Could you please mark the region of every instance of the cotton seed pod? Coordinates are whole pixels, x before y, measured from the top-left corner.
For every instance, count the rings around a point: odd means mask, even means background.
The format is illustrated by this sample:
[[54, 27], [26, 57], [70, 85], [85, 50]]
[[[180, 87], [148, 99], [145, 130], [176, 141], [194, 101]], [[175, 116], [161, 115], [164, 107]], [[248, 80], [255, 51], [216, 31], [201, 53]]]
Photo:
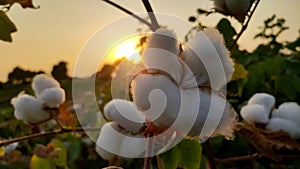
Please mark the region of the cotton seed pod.
[[227, 82], [231, 80], [232, 75], [234, 71], [233, 62], [229, 55], [227, 48], [225, 46], [223, 37], [217, 29], [207, 28], [203, 32], [199, 32], [187, 42], [187, 48], [183, 50], [182, 55], [183, 61], [187, 64], [194, 74], [197, 81], [198, 85], [204, 85], [208, 84], [215, 90], [221, 89]]
[[107, 118], [116, 122], [121, 126], [132, 133], [138, 133], [142, 128], [145, 121], [145, 119], [137, 109], [135, 105], [131, 102], [126, 100], [118, 99], [114, 99], [105, 105], [104, 110], [105, 115]]
[[121, 156], [131, 158], [137, 158], [144, 153], [147, 145], [147, 143], [146, 139], [143, 135], [139, 134], [135, 135], [129, 134], [128, 135], [124, 137], [123, 141], [120, 147], [119, 154]]
[[44, 74], [38, 74], [40, 75], [36, 75], [33, 79], [31, 86], [34, 91], [36, 96], [38, 97], [42, 92], [44, 90], [48, 88], [59, 87], [60, 87], [60, 86], [59, 82], [55, 80], [55, 79], [48, 76]]
[[228, 10], [225, 3], [226, 3], [225, 0], [213, 0], [214, 2], [214, 7], [217, 11], [222, 12], [229, 13], [227, 12]]
[[42, 106], [43, 102], [39, 100], [32, 96], [25, 94], [21, 94], [17, 96], [19, 97], [14, 98], [11, 100], [11, 104], [13, 105], [15, 110], [14, 113], [15, 117], [20, 120], [23, 120], [28, 123], [33, 124], [38, 124], [45, 121], [45, 120], [50, 119], [50, 114], [44, 110], [43, 110]]
[[246, 14], [249, 9], [251, 4], [250, 1], [251, 0], [225, 0], [226, 5], [227, 9], [231, 12], [231, 14], [235, 15], [242, 14]]
[[265, 124], [268, 123], [269, 119], [268, 113], [269, 115], [269, 113], [263, 105], [255, 104], [250, 104], [252, 105], [247, 105], [243, 107], [242, 108], [240, 112], [242, 118], [248, 122], [253, 123], [261, 123]]
[[119, 153], [119, 149], [124, 137], [124, 133], [121, 132], [123, 131], [119, 128], [117, 123], [115, 122], [111, 122], [104, 124], [102, 127], [99, 135], [96, 142], [96, 151], [103, 159], [107, 160], [113, 157], [115, 153], [117, 156]]
[[272, 118], [280, 118], [292, 121], [300, 125], [300, 106], [295, 102], [287, 102], [282, 104], [281, 104], [278, 109], [273, 111], [272, 114]]
[[292, 121], [286, 119], [278, 118], [271, 118], [269, 122], [266, 127], [267, 130], [276, 131], [282, 130], [288, 133], [291, 137], [291, 138], [296, 139], [300, 138], [300, 125]]
[[167, 77], [163, 75], [157, 75], [141, 74], [135, 78], [132, 84], [132, 88], [133, 100], [135, 104], [144, 116], [152, 121], [156, 125], [164, 127], [169, 127], [173, 123], [177, 116], [180, 110], [181, 97], [180, 93], [180, 89]]
[[48, 88], [43, 90], [38, 97], [38, 99], [39, 99], [45, 103], [46, 103], [47, 106], [51, 108], [59, 108], [60, 105], [65, 102], [65, 93], [64, 89], [58, 87], [54, 87], [52, 88]]
[[264, 106], [268, 114], [266, 115], [269, 116], [270, 112], [272, 109], [275, 103], [275, 97], [269, 94], [265, 93], [258, 93], [254, 94], [250, 99], [249, 98], [248, 105], [256, 104]]

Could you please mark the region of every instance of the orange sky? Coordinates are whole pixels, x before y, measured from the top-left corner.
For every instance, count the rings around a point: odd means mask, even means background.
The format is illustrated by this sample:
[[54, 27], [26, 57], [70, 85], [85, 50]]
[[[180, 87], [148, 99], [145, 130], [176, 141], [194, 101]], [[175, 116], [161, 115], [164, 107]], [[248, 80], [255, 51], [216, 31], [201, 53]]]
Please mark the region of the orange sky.
[[[13, 33], [13, 43], [8, 43], [0, 41], [0, 81], [6, 81], [7, 75], [14, 67], [19, 66], [25, 69], [36, 70], [42, 70], [49, 73], [54, 65], [63, 60], [68, 62], [69, 73], [71, 76], [81, 50], [91, 36], [98, 30], [115, 20], [127, 15], [99, 0], [33, 0], [35, 5], [42, 7], [36, 10], [28, 9], [24, 10], [18, 5], [14, 5], [8, 13], [9, 16], [17, 26], [19, 32]], [[291, 28], [281, 36], [281, 40], [294, 40], [298, 35], [300, 13], [300, 0], [262, 0], [255, 13], [246, 32], [239, 41], [241, 48], [251, 50], [257, 45], [258, 40], [253, 41], [253, 36], [258, 32], [257, 28], [262, 25], [264, 20], [274, 14], [287, 20], [286, 24]], [[209, 0], [150, 0], [156, 12], [162, 12], [177, 16], [185, 20], [190, 16], [193, 15], [198, 7], [209, 7], [207, 1]], [[144, 8], [140, 1], [124, 1], [118, 0], [117, 2], [130, 9], [137, 12], [144, 12]], [[222, 16], [214, 14], [202, 20], [205, 25], [214, 26]], [[125, 29], [135, 34], [138, 24], [134, 25], [124, 25], [116, 29]], [[99, 44], [99, 48], [105, 53], [108, 49], [108, 46]], [[90, 72], [83, 70], [82, 75], [88, 75]], [[237, 29], [241, 27], [233, 20], [232, 20]]]

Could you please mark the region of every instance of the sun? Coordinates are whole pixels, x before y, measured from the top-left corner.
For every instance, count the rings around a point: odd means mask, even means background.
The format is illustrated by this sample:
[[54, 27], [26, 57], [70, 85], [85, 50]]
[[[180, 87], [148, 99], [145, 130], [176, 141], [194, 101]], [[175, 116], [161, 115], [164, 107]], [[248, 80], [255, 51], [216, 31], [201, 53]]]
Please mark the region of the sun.
[[139, 63], [141, 61], [141, 57], [138, 50], [136, 48], [137, 41], [136, 41], [132, 39], [128, 39], [130, 40], [126, 40], [120, 43], [116, 46], [115, 45], [114, 52], [114, 56], [117, 60], [118, 59], [125, 57], [128, 60], [132, 61], [134, 63]]

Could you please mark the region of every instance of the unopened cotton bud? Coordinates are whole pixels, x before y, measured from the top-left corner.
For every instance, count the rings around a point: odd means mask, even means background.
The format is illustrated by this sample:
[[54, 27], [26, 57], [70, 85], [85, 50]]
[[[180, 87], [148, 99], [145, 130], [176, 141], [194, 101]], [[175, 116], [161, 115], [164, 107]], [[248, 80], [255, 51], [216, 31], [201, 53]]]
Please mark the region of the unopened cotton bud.
[[147, 144], [147, 140], [144, 136], [140, 134], [136, 135], [128, 134], [130, 135], [125, 136], [122, 143], [120, 147], [119, 154], [121, 156], [131, 158], [136, 158], [143, 154], [145, 151]]
[[213, 89], [218, 90], [223, 86], [229, 81], [230, 81], [234, 70], [233, 63], [232, 59], [229, 56], [228, 50], [225, 46], [223, 37], [218, 30], [209, 28], [211, 29], [206, 29], [202, 32], [199, 32], [187, 42], [187, 47], [182, 53], [183, 60], [187, 64], [194, 74], [197, 81], [198, 85], [210, 84]]
[[281, 118], [289, 120], [294, 122], [300, 125], [300, 106], [295, 102], [288, 102], [281, 104], [278, 109], [273, 111], [272, 114], [272, 118]]
[[121, 126], [127, 130], [133, 133], [138, 133], [142, 128], [145, 121], [145, 117], [143, 117], [132, 102], [126, 100], [118, 99], [114, 99], [105, 105], [104, 110], [105, 115], [107, 118], [116, 122]]
[[103, 125], [100, 131], [100, 133], [97, 139], [96, 144], [96, 151], [103, 159], [107, 160], [113, 157], [115, 153], [116, 154], [119, 155], [119, 149], [124, 137], [124, 135], [116, 122], [110, 122]]
[[247, 12], [250, 7], [250, 0], [226, 0], [225, 3], [226, 1], [226, 6], [229, 11], [230, 11], [232, 15], [242, 14], [246, 14]]
[[251, 105], [256, 104], [261, 105], [265, 108], [267, 112], [267, 116], [269, 116], [271, 110], [275, 103], [275, 99], [274, 96], [271, 95], [266, 93], [258, 93], [254, 94], [250, 99], [249, 98], [248, 105]]
[[48, 89], [46, 88], [60, 87], [60, 86], [59, 82], [55, 80], [55, 79], [48, 76], [44, 74], [39, 74], [34, 77], [31, 85], [33, 90], [34, 90], [35, 94], [37, 97], [41, 94], [43, 90]]
[[295, 122], [285, 119], [279, 118], [271, 118], [269, 122], [266, 127], [266, 129], [273, 131], [277, 131], [282, 130], [288, 133], [291, 137], [292, 138], [296, 139], [300, 138], [300, 125], [295, 123]]
[[45, 103], [46, 103], [47, 106], [53, 108], [58, 108], [63, 102], [64, 104], [65, 98], [65, 93], [64, 89], [58, 87], [54, 87], [52, 88], [48, 88], [43, 90], [38, 97], [38, 99], [39, 99]]
[[43, 102], [39, 100], [32, 96], [25, 94], [21, 94], [17, 96], [19, 97], [14, 98], [11, 100], [11, 104], [13, 105], [15, 110], [14, 113], [15, 117], [20, 120], [24, 120], [26, 122], [33, 124], [37, 124], [42, 122], [50, 118], [50, 114], [44, 110], [42, 106]]
[[269, 113], [263, 105], [254, 104], [252, 105], [247, 105], [241, 108], [241, 109], [240, 113], [244, 120], [251, 123], [261, 123], [265, 124], [268, 123], [269, 119], [268, 113], [269, 115]]

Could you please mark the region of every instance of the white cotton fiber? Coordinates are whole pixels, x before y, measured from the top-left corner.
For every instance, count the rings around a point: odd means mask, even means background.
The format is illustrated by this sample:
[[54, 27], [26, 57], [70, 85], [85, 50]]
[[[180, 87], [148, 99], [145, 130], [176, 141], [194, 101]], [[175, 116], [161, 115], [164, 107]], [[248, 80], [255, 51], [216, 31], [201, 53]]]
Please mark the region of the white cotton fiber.
[[158, 29], [157, 29], [151, 36], [148, 43], [146, 48], [156, 48], [169, 51], [170, 52], [176, 55], [177, 55], [178, 51], [178, 48], [177, 41], [175, 33], [171, 30], [166, 29], [162, 28]]
[[181, 101], [181, 97], [179, 88], [167, 77], [162, 75], [155, 75], [144, 74], [137, 76], [134, 80], [132, 84], [132, 88], [133, 100], [137, 107], [142, 113], [146, 117], [151, 120], [153, 120], [154, 124], [167, 127], [171, 125], [174, 121], [179, 113]]
[[141, 129], [143, 126], [144, 121], [145, 123], [145, 119], [137, 109], [135, 105], [131, 102], [126, 100], [118, 99], [114, 99], [105, 105], [104, 110], [105, 115], [107, 118], [116, 122], [121, 126], [132, 133], [138, 133]]
[[271, 118], [269, 122], [266, 127], [266, 129], [273, 131], [277, 131], [282, 130], [288, 133], [291, 137], [292, 138], [296, 139], [300, 138], [300, 125], [295, 123], [295, 122], [285, 119], [279, 118]]
[[263, 105], [254, 104], [252, 105], [247, 105], [241, 108], [241, 109], [240, 113], [244, 120], [248, 121], [246, 122], [257, 123], [261, 123], [265, 124], [268, 123], [269, 119], [268, 113], [269, 115], [269, 113]]
[[43, 110], [42, 106], [43, 102], [39, 100], [32, 96], [25, 94], [21, 94], [17, 97], [12, 99], [11, 102], [11, 103], [14, 107], [15, 111], [14, 112], [15, 117], [20, 120], [24, 120], [26, 122], [33, 124], [37, 124], [42, 122], [50, 118], [50, 114], [44, 110]]
[[119, 154], [119, 148], [123, 141], [124, 135], [116, 122], [111, 122], [104, 124], [102, 127], [99, 135], [96, 142], [96, 151], [103, 159], [107, 160], [114, 156], [114, 154]]
[[196, 78], [199, 85], [209, 84], [213, 89], [218, 90], [223, 86], [229, 81], [231, 80], [232, 75], [234, 71], [233, 62], [229, 55], [227, 48], [225, 46], [223, 36], [219, 33], [217, 29], [208, 28], [203, 31], [204, 32], [199, 32], [187, 42], [186, 48], [182, 53], [183, 59], [190, 68], [194, 74]]
[[271, 95], [266, 93], [258, 93], [254, 94], [250, 99], [249, 98], [248, 105], [250, 105], [256, 104], [264, 106], [268, 114], [266, 115], [269, 116], [270, 112], [273, 107], [275, 103], [275, 99], [274, 96]]
[[60, 86], [59, 82], [55, 80], [55, 79], [48, 76], [44, 74], [39, 74], [34, 77], [31, 85], [33, 90], [34, 90], [35, 94], [37, 97], [41, 94], [43, 90], [48, 89], [46, 88], [60, 87]]
[[60, 105], [65, 102], [65, 93], [64, 89], [58, 87], [54, 87], [52, 88], [48, 88], [43, 90], [38, 97], [38, 99], [39, 99], [45, 103], [46, 103], [47, 106], [53, 108], [59, 108]]
[[119, 154], [121, 156], [131, 158], [137, 158], [145, 152], [147, 144], [147, 139], [142, 135], [141, 134], [135, 135], [128, 134], [128, 135], [124, 137], [123, 141], [120, 147]]
[[300, 106], [295, 102], [288, 102], [281, 104], [278, 109], [274, 110], [272, 113], [272, 118], [281, 118], [289, 120], [294, 122], [300, 125]]

